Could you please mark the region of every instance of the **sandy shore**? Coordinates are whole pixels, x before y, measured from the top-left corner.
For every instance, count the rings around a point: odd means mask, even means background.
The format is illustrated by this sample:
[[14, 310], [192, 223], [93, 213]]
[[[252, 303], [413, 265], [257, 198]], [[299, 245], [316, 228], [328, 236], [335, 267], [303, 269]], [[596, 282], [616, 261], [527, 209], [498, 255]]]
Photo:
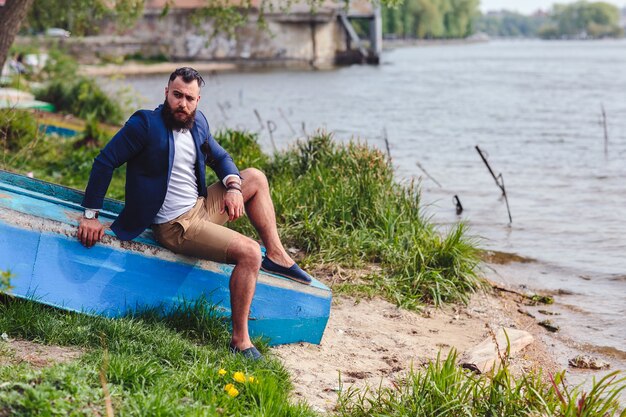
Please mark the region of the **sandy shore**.
[[[362, 299], [340, 296], [334, 298], [328, 325], [320, 345], [302, 343], [275, 347], [271, 351], [281, 359], [291, 375], [294, 389], [292, 396], [295, 401], [306, 401], [314, 410], [327, 414], [335, 409], [340, 392], [355, 388], [390, 386], [399, 381], [412, 369], [418, 370], [437, 358], [438, 353], [444, 357], [453, 349], [462, 355], [493, 335], [500, 328], [512, 328], [529, 332], [533, 337], [532, 343], [510, 358], [510, 369], [514, 375], [541, 370], [544, 377], [566, 368], [568, 355], [577, 352], [563, 347], [562, 342], [537, 324], [537, 320], [523, 313], [527, 299], [514, 293], [495, 291], [474, 293], [469, 304], [448, 306], [438, 309], [429, 306], [420, 312], [406, 311], [380, 298]], [[81, 354], [79, 349], [52, 347], [24, 341], [13, 341], [13, 347], [18, 359], [39, 367], [75, 358]], [[567, 378], [570, 383], [579, 384], [583, 375], [599, 377], [602, 372], [583, 370], [576, 372], [569, 368], [568, 373], [574, 372], [573, 379]], [[321, 277], [324, 281], [331, 282], [333, 277]]]
[[144, 75], [167, 74], [173, 72], [176, 68], [190, 66], [203, 73], [230, 71], [234, 70], [238, 68], [236, 64], [229, 63], [207, 62], [166, 62], [153, 64], [129, 62], [119, 65], [114, 64], [102, 65], [81, 65], [80, 72], [85, 75], [93, 76], [130, 75]]
[[472, 298], [468, 306], [449, 306], [443, 309], [429, 308], [420, 313], [403, 310], [381, 299], [361, 300], [345, 297], [338, 297], [334, 300], [328, 325], [320, 345], [300, 344], [280, 346], [272, 349], [283, 361], [290, 373], [295, 387], [294, 399], [305, 400], [316, 410], [322, 412], [332, 411], [336, 406], [339, 390], [348, 390], [351, 386], [362, 388], [366, 386], [377, 387], [381, 384], [388, 386], [406, 374], [412, 368], [417, 369], [435, 359], [440, 351], [444, 357], [452, 348], [461, 353], [466, 352], [488, 337], [500, 327], [510, 327], [527, 331], [535, 335], [534, 342], [512, 358], [511, 365], [512, 372], [525, 372], [543, 367], [544, 373], [560, 370], [540, 334], [546, 331], [536, 325], [535, 321], [517, 311], [521, 298], [516, 295], [477, 293]]

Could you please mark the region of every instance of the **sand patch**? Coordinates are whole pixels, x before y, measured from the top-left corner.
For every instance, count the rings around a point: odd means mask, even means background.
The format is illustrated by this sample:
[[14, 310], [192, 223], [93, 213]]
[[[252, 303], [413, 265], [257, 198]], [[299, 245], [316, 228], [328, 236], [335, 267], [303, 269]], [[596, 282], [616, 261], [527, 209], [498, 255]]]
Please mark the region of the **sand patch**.
[[25, 362], [37, 368], [41, 368], [53, 365], [59, 363], [66, 363], [77, 359], [83, 354], [83, 350], [74, 347], [54, 346], [44, 345], [29, 341], [23, 340], [13, 340], [9, 339], [8, 341], [0, 341], [0, 366], [4, 366], [12, 364], [19, 364]]
[[[387, 386], [402, 378], [412, 368], [417, 369], [436, 359], [439, 351], [444, 358], [451, 349], [456, 349], [460, 354], [474, 347], [500, 327], [512, 327], [532, 332], [537, 330], [537, 326], [517, 311], [518, 306], [513, 296], [500, 297], [482, 293], [474, 295], [468, 306], [454, 306], [441, 309], [428, 309], [421, 314], [400, 309], [386, 301], [377, 299], [359, 301], [348, 297], [338, 297], [333, 304], [328, 325], [320, 345], [298, 344], [279, 346], [272, 350], [281, 358], [291, 374], [295, 388], [294, 400], [306, 400], [316, 411], [327, 412], [335, 408], [340, 389]], [[515, 372], [524, 372], [542, 367], [548, 370], [556, 368], [541, 342], [535, 342], [511, 360], [511, 369]], [[343, 388], [339, 382], [340, 374]]]

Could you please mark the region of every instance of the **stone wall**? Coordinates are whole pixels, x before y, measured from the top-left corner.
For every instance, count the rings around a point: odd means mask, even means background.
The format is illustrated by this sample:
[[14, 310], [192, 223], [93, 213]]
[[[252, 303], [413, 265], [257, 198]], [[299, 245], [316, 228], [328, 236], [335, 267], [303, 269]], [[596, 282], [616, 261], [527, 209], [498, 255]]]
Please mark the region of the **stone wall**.
[[103, 57], [125, 56], [138, 53], [145, 57], [156, 56], [162, 54], [173, 60], [186, 61], [222, 60], [244, 62], [249, 61], [259, 63], [279, 63], [320, 67], [333, 66], [337, 51], [345, 48], [344, 34], [334, 13], [311, 15], [291, 15], [277, 14], [266, 17], [267, 29], [260, 29], [254, 17], [244, 26], [236, 30], [234, 38], [222, 32], [212, 36], [213, 28], [209, 21], [198, 26], [192, 23], [192, 10], [173, 10], [163, 18], [157, 13], [148, 13], [131, 29], [124, 32], [123, 36], [113, 36], [114, 30], [112, 25], [105, 25], [102, 32], [108, 35], [83, 39], [90, 45], [88, 55], [92, 54]]

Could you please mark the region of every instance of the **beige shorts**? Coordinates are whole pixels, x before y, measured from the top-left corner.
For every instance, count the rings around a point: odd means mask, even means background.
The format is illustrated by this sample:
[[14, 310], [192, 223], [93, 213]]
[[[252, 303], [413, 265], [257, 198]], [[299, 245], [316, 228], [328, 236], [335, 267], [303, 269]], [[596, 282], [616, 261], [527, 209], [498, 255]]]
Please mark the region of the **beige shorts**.
[[228, 263], [227, 248], [238, 233], [222, 225], [229, 219], [226, 212], [220, 214], [223, 204], [226, 189], [221, 183], [217, 182], [207, 188], [207, 197], [200, 197], [192, 209], [171, 221], [161, 224], [153, 224], [152, 227], [156, 240], [165, 247], [177, 253], [224, 263]]

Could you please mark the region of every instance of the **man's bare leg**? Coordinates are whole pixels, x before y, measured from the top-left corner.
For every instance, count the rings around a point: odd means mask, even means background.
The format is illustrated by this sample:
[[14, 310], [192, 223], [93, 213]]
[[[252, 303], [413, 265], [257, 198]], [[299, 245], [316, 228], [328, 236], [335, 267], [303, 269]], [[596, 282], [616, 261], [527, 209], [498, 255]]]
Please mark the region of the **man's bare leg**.
[[241, 171], [242, 180], [242, 191], [247, 215], [253, 225], [258, 232], [266, 248], [267, 255], [271, 260], [280, 265], [288, 268], [294, 264], [294, 260], [288, 255], [280, 240], [277, 229], [275, 211], [271, 197], [269, 186], [264, 173], [257, 169], [249, 168]]
[[240, 234], [230, 244], [227, 250], [227, 254], [229, 258], [235, 265], [231, 275], [229, 286], [230, 290], [232, 333], [231, 346], [244, 350], [253, 346], [249, 336], [248, 325], [248, 319], [252, 300], [255, 292], [256, 282], [261, 263], [261, 255], [260, 248], [257, 242]]

